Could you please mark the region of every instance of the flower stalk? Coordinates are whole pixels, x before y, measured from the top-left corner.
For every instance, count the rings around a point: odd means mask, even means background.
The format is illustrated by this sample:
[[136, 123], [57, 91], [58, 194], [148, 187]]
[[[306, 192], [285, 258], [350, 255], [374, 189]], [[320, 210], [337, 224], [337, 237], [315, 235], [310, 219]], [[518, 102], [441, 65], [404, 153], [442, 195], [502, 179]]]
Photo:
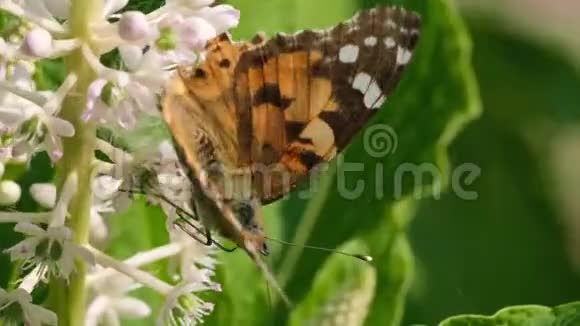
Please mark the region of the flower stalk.
[[[87, 88], [96, 77], [95, 73], [85, 60], [81, 50], [77, 49], [64, 58], [67, 69], [70, 73], [74, 73], [78, 79], [75, 87], [65, 98], [61, 112], [60, 117], [72, 123], [76, 131], [74, 136], [63, 140], [63, 155], [57, 166], [57, 184], [60, 189], [63, 185], [69, 172], [76, 171], [78, 178], [78, 190], [69, 207], [70, 227], [73, 232], [73, 242], [78, 245], [88, 244], [89, 234], [91, 199], [92, 165], [96, 140], [96, 124], [90, 121], [86, 122], [80, 119], [85, 107]], [[86, 302], [85, 280], [88, 267], [86, 262], [77, 259], [75, 266], [75, 270], [68, 285], [64, 280], [53, 280], [51, 284], [52, 306], [58, 316], [60, 325], [80, 325], [84, 323]], [[90, 45], [91, 32], [89, 27], [103, 18], [98, 14], [102, 13], [102, 0], [72, 0], [70, 10], [70, 29], [72, 36]]]

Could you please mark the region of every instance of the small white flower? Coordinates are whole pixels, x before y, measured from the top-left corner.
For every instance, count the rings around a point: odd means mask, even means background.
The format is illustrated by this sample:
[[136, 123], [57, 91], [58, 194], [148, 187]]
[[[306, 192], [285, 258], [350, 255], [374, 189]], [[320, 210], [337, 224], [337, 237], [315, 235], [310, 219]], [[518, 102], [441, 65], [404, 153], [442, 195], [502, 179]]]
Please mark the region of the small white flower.
[[239, 21], [239, 11], [228, 5], [220, 5], [213, 7], [206, 7], [214, 1], [188, 1], [179, 0], [175, 1], [167, 1], [166, 7], [160, 9], [161, 15], [157, 25], [158, 35], [154, 43], [154, 49], [160, 53], [164, 60], [164, 65], [170, 65], [174, 64], [185, 65], [196, 63], [202, 58], [201, 54], [208, 40], [238, 25]]
[[83, 115], [83, 121], [94, 120], [105, 125], [111, 123], [117, 124], [123, 128], [128, 129], [132, 129], [135, 125], [140, 111], [148, 111], [149, 108], [155, 107], [155, 93], [139, 83], [130, 80], [130, 75], [125, 73], [119, 72], [117, 81], [108, 81], [105, 79], [98, 79], [91, 83], [88, 91], [86, 111]]
[[213, 256], [214, 248], [208, 247], [201, 244], [179, 229], [171, 233], [172, 242], [181, 242], [183, 249], [176, 258], [179, 265], [180, 277], [181, 281], [167, 297], [160, 316], [157, 322], [158, 325], [195, 325], [203, 322], [203, 318], [211, 313], [213, 309], [213, 304], [205, 302], [196, 295], [195, 292], [212, 291], [220, 292], [221, 288], [220, 284], [215, 282], [211, 279], [215, 274], [214, 270], [217, 262]]
[[57, 325], [57, 315], [53, 312], [47, 309], [32, 303], [32, 296], [26, 291], [20, 288], [18, 288], [13, 291], [7, 293], [4, 289], [0, 289], [0, 316], [6, 321], [12, 321], [16, 324], [21, 324], [31, 326], [53, 325]]
[[222, 291], [218, 286], [213, 287], [197, 282], [183, 282], [178, 285], [167, 295], [165, 304], [162, 307], [160, 316], [157, 321], [157, 326], [174, 325], [178, 326], [191, 325], [196, 325], [203, 322], [204, 317], [208, 315], [213, 311], [214, 305], [204, 301], [193, 293], [211, 290], [216, 291]]
[[79, 258], [92, 263], [92, 257], [86, 249], [79, 247], [72, 242], [72, 231], [64, 225], [68, 210], [69, 203], [76, 192], [78, 184], [78, 179], [77, 174], [73, 172], [66, 179], [55, 207], [51, 213], [51, 218], [46, 228], [43, 228], [38, 225], [27, 222], [16, 223], [15, 232], [23, 233], [26, 237], [14, 246], [4, 251], [11, 256], [12, 261], [18, 260], [23, 261], [22, 268], [26, 269], [40, 266], [43, 274], [48, 271], [52, 275], [61, 278], [68, 279], [71, 273], [74, 269], [74, 260]]
[[159, 36], [155, 42], [155, 49], [159, 52], [163, 59], [165, 65], [169, 65], [173, 64], [184, 65], [192, 64], [199, 60], [200, 56], [200, 52], [204, 50], [206, 42], [217, 35], [217, 32], [213, 26], [204, 19], [197, 17], [185, 17], [178, 13], [174, 13], [165, 17], [159, 24]]
[[21, 189], [19, 185], [15, 182], [11, 180], [2, 180], [0, 183], [0, 206], [8, 206], [13, 205], [20, 200], [21, 193]]
[[103, 214], [109, 214], [115, 212], [112, 199], [118, 191], [123, 181], [119, 180], [107, 175], [101, 175], [93, 180], [92, 186], [93, 194], [93, 201], [91, 207], [90, 217], [91, 229], [91, 235], [97, 240], [102, 240], [106, 238], [108, 232], [107, 227], [104, 221]]
[[57, 193], [56, 186], [51, 183], [37, 183], [30, 186], [30, 193], [33, 199], [43, 207], [49, 209], [53, 208], [56, 202], [56, 197]]
[[86, 107], [82, 120], [96, 120], [103, 124], [112, 123], [117, 124], [124, 128], [129, 129], [134, 126], [140, 113], [151, 115], [157, 114], [157, 96], [160, 92], [167, 73], [162, 70], [152, 51], [142, 57], [135, 70], [130, 73], [113, 70], [103, 66], [89, 48], [84, 48], [83, 53], [95, 70], [99, 73], [100, 77], [92, 82], [88, 89]]
[[120, 325], [120, 318], [136, 319], [145, 318], [151, 314], [151, 308], [144, 301], [128, 296], [127, 293], [139, 287], [133, 280], [126, 276], [117, 273], [110, 277], [105, 278], [92, 284], [92, 286], [96, 293], [95, 297], [89, 305], [86, 313], [85, 326], [97, 326], [103, 323], [110, 325]]
[[215, 274], [214, 270], [218, 262], [214, 257], [215, 252], [215, 248], [207, 246], [198, 242], [186, 233], [181, 230], [176, 230], [170, 233], [171, 239], [173, 243], [182, 243], [184, 248], [177, 257], [179, 268], [180, 279], [194, 281], [206, 284], [212, 284], [212, 286], [218, 286], [218, 284], [212, 282], [211, 279]]
[[[31, 79], [35, 68], [33, 63], [21, 59], [19, 49], [20, 45], [4, 42], [6, 41], [0, 37], [0, 79], [10, 83], [20, 89], [30, 91], [34, 90], [34, 81]], [[4, 90], [2, 90], [0, 98], [0, 103], [3, 103], [8, 100], [12, 101], [18, 97]], [[8, 94], [12, 95], [12, 98], [5, 99]]]
[[72, 137], [75, 133], [74, 126], [68, 121], [57, 117], [61, 104], [65, 97], [76, 83], [77, 77], [71, 73], [56, 92], [48, 95], [42, 95], [18, 88], [9, 83], [0, 84], [0, 88], [7, 88], [14, 93], [18, 92], [18, 96], [13, 96], [0, 103], [0, 118], [8, 123], [7, 125], [14, 134], [10, 145], [15, 148], [16, 156], [22, 153], [29, 153], [37, 151], [46, 150], [54, 161], [59, 159], [62, 155], [61, 137]]
[[68, 280], [69, 276], [74, 270], [74, 259], [82, 259], [92, 264], [93, 259], [90, 253], [82, 247], [79, 247], [72, 242], [72, 233], [66, 226], [50, 226], [44, 229], [37, 225], [26, 222], [20, 222], [15, 227], [15, 231], [26, 235], [25, 239], [14, 246], [3, 251], [11, 255], [11, 261], [23, 261], [22, 268], [26, 269], [38, 266], [43, 266], [42, 270], [47, 272], [52, 276]]

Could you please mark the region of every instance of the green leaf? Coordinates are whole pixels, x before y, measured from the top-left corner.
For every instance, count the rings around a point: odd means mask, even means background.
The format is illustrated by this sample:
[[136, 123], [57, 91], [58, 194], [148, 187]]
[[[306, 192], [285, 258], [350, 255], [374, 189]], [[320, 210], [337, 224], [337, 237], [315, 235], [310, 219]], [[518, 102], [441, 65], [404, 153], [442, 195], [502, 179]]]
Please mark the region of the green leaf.
[[559, 306], [552, 308], [535, 305], [508, 307], [501, 310], [492, 316], [471, 315], [467, 315], [452, 317], [439, 324], [439, 326], [571, 326], [580, 325], [580, 302], [576, 302]]
[[[478, 200], [464, 200], [452, 193], [435, 200], [423, 201], [414, 220], [410, 236], [416, 254], [418, 278], [409, 297], [404, 325], [421, 324], [433, 325], [448, 316], [470, 313], [489, 314], [503, 307], [531, 303], [550, 306], [558, 303], [578, 300], [580, 291], [580, 278], [569, 241], [574, 231], [565, 221], [576, 217], [564, 215], [566, 208], [558, 201], [560, 182], [554, 178], [554, 164], [577, 166], [573, 161], [563, 161], [554, 156], [558, 140], [555, 136], [580, 122], [580, 91], [580, 75], [574, 64], [554, 47], [536, 44], [504, 30], [494, 17], [482, 21], [480, 17], [468, 20], [474, 41], [474, 64], [481, 89], [483, 103], [486, 109], [479, 120], [469, 125], [450, 149], [451, 159], [458, 164], [468, 163], [481, 167], [481, 176], [467, 188], [478, 193]], [[570, 190], [565, 194], [576, 194], [576, 190]]]
[[22, 23], [21, 19], [3, 10], [0, 10], [0, 36], [5, 39], [8, 39], [12, 35], [18, 32], [18, 30]]
[[126, 258], [137, 252], [161, 246], [169, 242], [169, 237], [165, 227], [165, 217], [161, 209], [157, 206], [148, 206], [143, 199], [135, 199], [131, 206], [123, 212], [114, 215], [109, 218], [110, 222], [110, 240], [107, 252], [116, 257], [122, 258]]
[[47, 59], [39, 61], [35, 64], [36, 68], [32, 77], [35, 83], [38, 90], [55, 90], [61, 85], [65, 78], [65, 68], [64, 63], [62, 59]]

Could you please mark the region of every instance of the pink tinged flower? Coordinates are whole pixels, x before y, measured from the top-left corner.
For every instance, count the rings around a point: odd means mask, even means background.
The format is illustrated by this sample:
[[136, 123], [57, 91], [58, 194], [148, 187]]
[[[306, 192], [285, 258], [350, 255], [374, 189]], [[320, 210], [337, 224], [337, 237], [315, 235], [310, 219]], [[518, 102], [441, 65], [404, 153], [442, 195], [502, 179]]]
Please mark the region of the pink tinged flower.
[[43, 58], [48, 57], [52, 53], [53, 47], [53, 40], [52, 36], [49, 32], [44, 29], [40, 28], [34, 28], [25, 37], [21, 47], [22, 52], [27, 55], [32, 57]]
[[189, 50], [194, 51], [200, 51], [204, 50], [205, 45], [208, 40], [217, 36], [217, 32], [215, 28], [209, 23], [204, 19], [196, 17], [192, 17], [185, 20], [179, 27], [178, 31], [181, 43]]
[[218, 34], [228, 31], [230, 29], [236, 27], [239, 23], [240, 15], [240, 11], [229, 5], [219, 5], [214, 7], [206, 7], [200, 10], [198, 14], [200, 16], [209, 22], [216, 29]]
[[141, 41], [147, 38], [151, 35], [151, 29], [150, 24], [147, 20], [146, 16], [142, 13], [138, 11], [130, 11], [124, 13], [119, 21], [118, 26], [118, 31], [121, 38], [127, 41]]
[[101, 119], [107, 109], [106, 104], [102, 101], [101, 97], [104, 87], [108, 84], [107, 80], [101, 78], [93, 81], [89, 86], [87, 90], [87, 98], [85, 110], [81, 118], [82, 120], [86, 122], [90, 120], [97, 120]]
[[159, 36], [155, 43], [156, 48], [163, 57], [166, 64], [180, 64], [184, 65], [191, 64], [197, 61], [199, 57], [198, 53], [204, 50], [205, 45], [208, 40], [216, 36], [217, 32], [214, 27], [205, 20], [199, 17], [194, 16], [186, 18], [178, 14], [170, 14], [163, 19], [159, 25]]
[[167, 73], [162, 70], [160, 59], [156, 59], [156, 54], [151, 51], [141, 57], [140, 61], [131, 72], [118, 71], [103, 66], [89, 48], [83, 48], [85, 57], [101, 78], [95, 80], [88, 88], [86, 107], [83, 116], [84, 120], [92, 119], [103, 123], [107, 122], [117, 124], [126, 129], [133, 128], [136, 123], [138, 113], [157, 114], [157, 96], [160, 92]]
[[117, 124], [123, 128], [128, 129], [132, 128], [136, 122], [134, 102], [134, 99], [127, 95], [127, 90], [129, 86], [127, 81], [123, 81], [119, 83], [110, 82], [105, 79], [97, 79], [89, 86], [85, 112], [83, 113], [82, 118], [84, 121], [93, 120], [102, 123], [113, 123]]

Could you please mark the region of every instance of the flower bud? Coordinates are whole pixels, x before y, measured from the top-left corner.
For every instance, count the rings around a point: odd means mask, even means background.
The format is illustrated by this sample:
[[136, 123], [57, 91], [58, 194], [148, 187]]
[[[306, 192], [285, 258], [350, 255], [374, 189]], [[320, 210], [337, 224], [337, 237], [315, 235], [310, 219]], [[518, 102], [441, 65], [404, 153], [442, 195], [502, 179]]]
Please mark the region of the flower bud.
[[21, 189], [19, 185], [15, 182], [11, 180], [4, 180], [0, 182], [0, 206], [9, 206], [14, 204], [18, 202], [20, 198], [21, 194]]
[[54, 184], [48, 183], [39, 183], [33, 184], [30, 188], [30, 193], [33, 199], [43, 207], [49, 209], [54, 207], [56, 200], [56, 188]]
[[119, 21], [118, 30], [119, 34], [124, 40], [131, 41], [138, 41], [143, 39], [147, 37], [150, 33], [150, 26], [144, 14], [138, 11], [129, 11], [124, 13]]
[[41, 28], [34, 28], [27, 34], [23, 42], [21, 50], [25, 54], [29, 56], [42, 58], [46, 57], [50, 55], [52, 51], [52, 45], [53, 39], [51, 34], [47, 31]]

